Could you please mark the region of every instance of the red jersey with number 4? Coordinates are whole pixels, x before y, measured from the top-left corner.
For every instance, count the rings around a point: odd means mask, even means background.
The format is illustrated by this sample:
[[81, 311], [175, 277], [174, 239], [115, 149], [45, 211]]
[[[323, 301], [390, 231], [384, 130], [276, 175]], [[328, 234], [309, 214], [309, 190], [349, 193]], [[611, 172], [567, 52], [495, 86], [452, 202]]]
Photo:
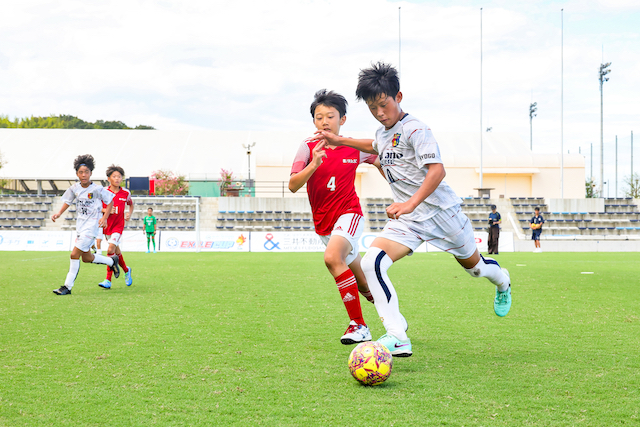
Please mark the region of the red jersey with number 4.
[[[364, 162], [373, 164], [378, 156], [374, 154], [363, 153], [351, 147], [339, 146], [334, 148], [325, 147], [327, 156], [307, 181], [307, 191], [312, 211], [316, 233], [323, 236], [330, 235], [334, 225], [340, 216], [347, 213], [356, 213], [362, 216], [362, 211], [359, 199], [356, 193], [354, 183], [356, 175], [356, 170], [359, 164]], [[312, 152], [318, 141], [311, 139], [307, 139], [300, 145], [292, 166], [291, 174], [299, 173], [312, 161]]]
[[[125, 207], [133, 204], [131, 193], [127, 190], [121, 187], [119, 191], [115, 193], [107, 186], [107, 190], [115, 194], [113, 201], [113, 209], [108, 219], [107, 224], [104, 230], [104, 235], [110, 235], [114, 233], [122, 234], [124, 229], [125, 223], [124, 215], [125, 215]], [[107, 205], [103, 203], [103, 208], [106, 208]]]

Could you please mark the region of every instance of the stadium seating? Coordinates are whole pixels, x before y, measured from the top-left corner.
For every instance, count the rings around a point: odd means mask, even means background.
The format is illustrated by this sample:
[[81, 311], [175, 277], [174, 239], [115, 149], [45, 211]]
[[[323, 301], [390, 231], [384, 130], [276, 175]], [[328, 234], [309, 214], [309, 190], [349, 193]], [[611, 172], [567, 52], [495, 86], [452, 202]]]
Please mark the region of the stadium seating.
[[[596, 238], [611, 239], [623, 239], [640, 238], [640, 227], [637, 226], [640, 219], [640, 213], [637, 206], [633, 204], [633, 199], [617, 199], [605, 199], [605, 212], [550, 212], [546, 211], [540, 212], [546, 221], [543, 227], [543, 239], [563, 238], [588, 239]], [[524, 207], [512, 199], [514, 208], [516, 208], [516, 216], [524, 232], [530, 232], [529, 222], [534, 212], [519, 210]], [[546, 205], [541, 205], [541, 210], [545, 209]]]
[[[612, 239], [617, 240], [640, 239], [640, 210], [632, 199], [612, 198], [604, 200], [604, 212], [553, 212], [541, 197], [517, 197], [495, 200], [470, 197], [462, 200], [461, 208], [469, 218], [475, 231], [485, 231], [491, 204], [498, 204], [503, 218], [503, 230], [513, 230], [512, 225], [516, 226], [516, 231], [521, 237], [530, 235], [529, 222], [534, 213], [534, 208], [539, 207], [546, 221], [542, 239]], [[281, 198], [266, 199], [248, 198], [220, 198], [214, 205], [216, 210], [203, 211], [201, 204], [201, 213], [211, 215], [206, 221], [208, 229], [230, 231], [315, 231], [311, 211], [306, 198], [292, 203]], [[43, 195], [0, 195], [0, 229], [5, 230], [75, 229], [75, 207], [71, 206], [59, 221], [54, 224], [49, 219], [54, 210], [59, 208], [59, 196]], [[196, 226], [196, 199], [188, 197], [183, 198], [150, 196], [134, 196], [135, 208], [131, 219], [126, 225], [126, 230], [143, 230], [142, 220], [147, 213], [147, 208], [152, 207], [157, 218], [159, 230], [194, 230]], [[367, 198], [361, 200], [364, 216], [365, 232], [380, 232], [387, 222], [386, 207], [393, 202], [391, 198]], [[515, 224], [508, 220], [509, 216], [515, 220]]]
[[0, 196], [0, 228], [5, 230], [14, 229], [39, 229], [46, 226], [46, 222], [50, 217], [52, 213], [51, 208], [53, 204], [53, 196], [24, 194], [18, 195], [10, 195], [4, 194]]

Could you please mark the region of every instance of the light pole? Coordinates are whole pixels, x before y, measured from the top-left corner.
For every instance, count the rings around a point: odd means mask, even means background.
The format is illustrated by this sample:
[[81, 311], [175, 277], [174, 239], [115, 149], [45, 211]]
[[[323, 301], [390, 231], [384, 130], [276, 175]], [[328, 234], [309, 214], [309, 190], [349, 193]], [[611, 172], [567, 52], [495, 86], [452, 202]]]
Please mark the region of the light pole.
[[560, 182], [561, 198], [564, 198], [564, 162], [563, 158], [564, 154], [563, 141], [563, 38], [564, 34], [563, 23], [563, 9], [561, 9], [561, 116], [561, 155], [560, 157], [561, 163], [560, 167], [561, 171], [561, 178]]
[[482, 85], [483, 81], [482, 80], [483, 55], [482, 36], [482, 12], [483, 8], [480, 8], [480, 183], [479, 187], [483, 189], [483, 133], [482, 110], [483, 100]]
[[254, 142], [250, 144], [243, 144], [243, 146], [246, 150], [248, 158], [248, 181], [249, 193], [251, 196], [251, 185], [250, 168], [251, 164], [250, 159], [252, 149], [256, 144], [256, 142]]
[[601, 134], [600, 157], [600, 176], [601, 180], [600, 187], [600, 194], [603, 195], [603, 179], [604, 181], [603, 172], [603, 152], [604, 154], [603, 145], [603, 83], [609, 80], [609, 78], [605, 77], [611, 70], [607, 68], [611, 65], [611, 62], [607, 62], [609, 63], [601, 64], [599, 72], [599, 76], [601, 99]]
[[530, 104], [530, 109], [529, 113], [530, 117], [530, 149], [532, 152], [532, 119], [537, 116], [536, 111], [537, 113], [537, 102], [533, 102], [535, 103]]
[[401, 75], [401, 7], [398, 7], [398, 21], [399, 25], [398, 38], [399, 45], [398, 56], [398, 76], [400, 79]]

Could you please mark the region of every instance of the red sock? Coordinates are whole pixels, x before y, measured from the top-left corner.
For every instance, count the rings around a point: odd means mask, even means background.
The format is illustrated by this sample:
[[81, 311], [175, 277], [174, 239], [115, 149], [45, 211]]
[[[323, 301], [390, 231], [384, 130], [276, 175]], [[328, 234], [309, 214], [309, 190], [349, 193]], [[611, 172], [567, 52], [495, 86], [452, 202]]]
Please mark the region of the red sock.
[[123, 270], [126, 274], [128, 271], [128, 267], [127, 267], [123, 258], [123, 254], [119, 254], [119, 266], [122, 267]]
[[355, 277], [350, 268], [336, 278], [335, 279], [337, 286], [348, 314], [350, 319], [359, 324], [365, 325], [362, 315], [357, 284]]
[[[111, 281], [112, 275], [112, 271], [110, 267], [108, 265], [107, 268], [107, 273], [106, 280], [107, 280]], [[111, 253], [108, 253], [107, 256], [110, 257], [115, 254]]]

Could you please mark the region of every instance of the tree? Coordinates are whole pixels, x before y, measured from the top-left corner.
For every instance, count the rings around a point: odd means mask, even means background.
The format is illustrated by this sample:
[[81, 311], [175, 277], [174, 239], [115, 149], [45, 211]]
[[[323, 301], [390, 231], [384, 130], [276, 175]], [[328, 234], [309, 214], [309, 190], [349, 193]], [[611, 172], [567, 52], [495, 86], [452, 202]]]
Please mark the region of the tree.
[[640, 175], [634, 172], [633, 176], [626, 176], [624, 179], [624, 184], [628, 187], [625, 191], [625, 197], [631, 197], [636, 199], [640, 199]]
[[[98, 120], [94, 123], [88, 122], [71, 115], [65, 115], [42, 117], [36, 117], [32, 116], [27, 118], [20, 119], [16, 118], [12, 121], [6, 116], [0, 115], [0, 128], [42, 128], [81, 129], [132, 129], [124, 123], [120, 121], [110, 121]], [[139, 125], [134, 129], [154, 129], [153, 127], [145, 125]]]
[[156, 195], [188, 195], [189, 185], [184, 175], [179, 175], [167, 170], [157, 170], [151, 175], [151, 179], [155, 181], [154, 186]]
[[598, 187], [593, 178], [594, 177], [592, 177], [585, 181], [585, 197], [588, 198], [598, 198], [599, 196], [598, 191]]

